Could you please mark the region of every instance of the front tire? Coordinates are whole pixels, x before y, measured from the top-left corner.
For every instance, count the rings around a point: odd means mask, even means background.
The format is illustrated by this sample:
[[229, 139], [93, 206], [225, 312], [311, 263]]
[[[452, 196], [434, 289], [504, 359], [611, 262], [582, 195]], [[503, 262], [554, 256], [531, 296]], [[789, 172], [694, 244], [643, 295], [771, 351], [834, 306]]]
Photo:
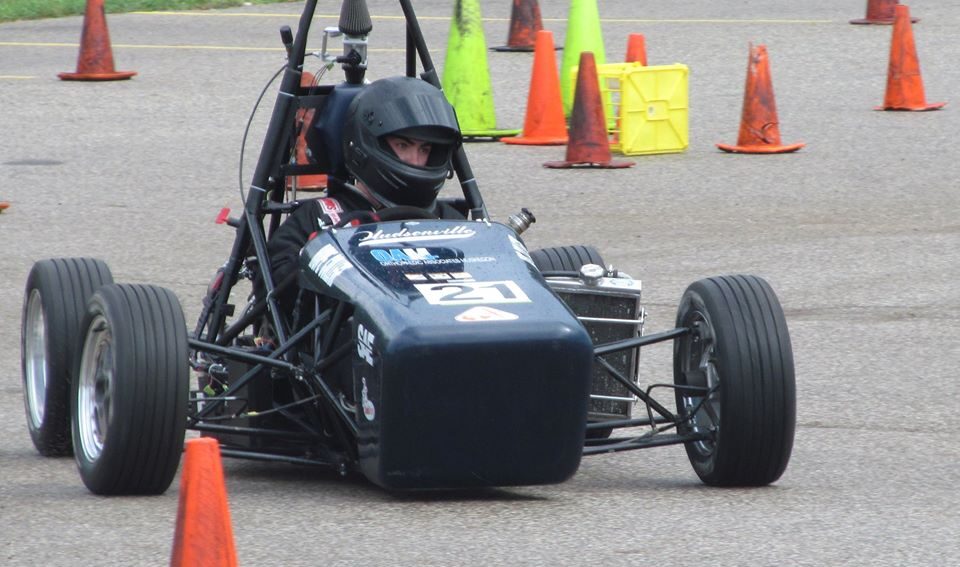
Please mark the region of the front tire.
[[[706, 433], [707, 439], [685, 443], [689, 459], [700, 480], [709, 485], [738, 486], [762, 486], [776, 481], [785, 470], [792, 450], [796, 410], [794, 361], [784, 314], [774, 292], [767, 282], [755, 276], [738, 275], [702, 279], [691, 284], [683, 295], [678, 310], [677, 327], [691, 328], [691, 333], [680, 337], [674, 342], [674, 380], [677, 387], [676, 400], [680, 417], [689, 416], [690, 420], [680, 427], [680, 433]], [[704, 387], [708, 391], [687, 389], [682, 386]]]
[[27, 279], [22, 316], [21, 341], [21, 358], [25, 409], [30, 436], [39, 453], [45, 456], [64, 456], [71, 454], [69, 387], [73, 379], [73, 367], [80, 344], [80, 325], [89, 299], [98, 288], [114, 281], [109, 268], [103, 261], [89, 258], [43, 259], [34, 264]]
[[73, 412], [72, 427], [76, 461], [84, 484], [95, 494], [161, 494], [169, 487], [179, 464], [185, 434], [189, 376], [186, 326], [180, 304], [173, 292], [156, 286], [123, 284], [104, 286], [92, 297], [83, 323], [84, 339], [71, 399]]

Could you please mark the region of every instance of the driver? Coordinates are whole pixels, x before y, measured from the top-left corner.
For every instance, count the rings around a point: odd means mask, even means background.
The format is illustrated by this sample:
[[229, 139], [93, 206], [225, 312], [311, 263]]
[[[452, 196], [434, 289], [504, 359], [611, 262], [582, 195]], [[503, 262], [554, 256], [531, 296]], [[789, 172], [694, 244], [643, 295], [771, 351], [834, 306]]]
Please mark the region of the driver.
[[[274, 280], [277, 285], [298, 269], [298, 254], [311, 236], [322, 228], [350, 218], [349, 213], [360, 211], [372, 213], [388, 207], [407, 206], [425, 209], [442, 218], [464, 218], [463, 214], [450, 204], [436, 199], [444, 183], [453, 173], [452, 157], [462, 140], [454, 110], [440, 90], [425, 81], [408, 77], [392, 77], [374, 81], [359, 92], [349, 106], [343, 132], [343, 152], [346, 168], [353, 182], [337, 183], [332, 180], [327, 197], [305, 201], [280, 225], [267, 244]], [[298, 290], [294, 286], [278, 296], [282, 309], [287, 312], [291, 310]]]

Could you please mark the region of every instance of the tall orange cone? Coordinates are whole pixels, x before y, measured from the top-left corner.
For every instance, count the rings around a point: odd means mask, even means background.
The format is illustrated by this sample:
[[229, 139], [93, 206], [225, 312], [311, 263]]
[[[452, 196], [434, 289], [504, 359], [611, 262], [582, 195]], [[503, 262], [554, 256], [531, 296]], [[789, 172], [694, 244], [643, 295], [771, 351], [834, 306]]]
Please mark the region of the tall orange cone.
[[[295, 130], [297, 134], [295, 150], [295, 160], [297, 165], [306, 165], [310, 163], [307, 153], [308, 145], [306, 139], [307, 130], [312, 124], [315, 110], [300, 108], [295, 112]], [[326, 188], [328, 180], [326, 174], [308, 174], [287, 177], [287, 189], [294, 192], [293, 199], [297, 190], [308, 191], [319, 191]], [[304, 70], [301, 80], [301, 87], [306, 88], [313, 86], [316, 77], [311, 73]]]
[[502, 52], [508, 51], [513, 52], [526, 52], [535, 51], [536, 34], [543, 29], [541, 13], [537, 0], [513, 0], [510, 28], [506, 45], [491, 48], [492, 50]]
[[[850, 20], [850, 24], [860, 24], [889, 25], [894, 23], [895, 13], [895, 9], [898, 4], [898, 0], [868, 0], [866, 14], [865, 18]], [[919, 18], [912, 18], [911, 22], [918, 22]]]
[[946, 102], [929, 103], [925, 102], [925, 94], [909, 14], [909, 8], [904, 5], [897, 5], [888, 67], [887, 86], [883, 105], [874, 110], [897, 110], [920, 111], [936, 110], [945, 106]]
[[106, 21], [103, 0], [88, 0], [86, 5], [80, 52], [78, 58], [77, 70], [73, 73], [58, 73], [59, 78], [63, 80], [86, 81], [104, 81], [128, 79], [137, 74], [132, 71], [115, 71], [109, 36]]
[[568, 137], [560, 89], [559, 76], [555, 57], [552, 31], [540, 30], [537, 35], [535, 52], [524, 126], [521, 135], [500, 140], [508, 144], [535, 145], [561, 145], [567, 143]]
[[645, 42], [645, 38], [644, 34], [632, 33], [628, 35], [628, 41], [625, 62], [630, 63], [635, 62], [647, 66], [647, 58]]
[[174, 567], [234, 567], [238, 565], [231, 524], [218, 442], [211, 437], [187, 439], [181, 479], [177, 520], [170, 565]]
[[737, 145], [716, 144], [718, 148], [726, 152], [739, 153], [766, 154], [793, 152], [803, 147], [804, 143], [782, 145], [766, 46], [760, 45], [754, 47], [751, 43], [740, 128]]
[[635, 162], [625, 161], [612, 161], [603, 106], [599, 89], [599, 82], [594, 54], [586, 50], [580, 56], [575, 95], [571, 113], [570, 132], [565, 161], [543, 163], [546, 168], [570, 168], [577, 167], [600, 168], [625, 168], [633, 166]]

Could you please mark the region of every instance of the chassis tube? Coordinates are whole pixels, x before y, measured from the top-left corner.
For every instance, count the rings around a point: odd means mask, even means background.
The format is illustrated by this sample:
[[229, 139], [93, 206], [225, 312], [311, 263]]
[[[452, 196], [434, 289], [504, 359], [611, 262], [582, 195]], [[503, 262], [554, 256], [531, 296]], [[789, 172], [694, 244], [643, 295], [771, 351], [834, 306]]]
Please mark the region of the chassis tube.
[[660, 434], [633, 438], [600, 440], [607, 443], [600, 442], [584, 447], [583, 456], [608, 453], [653, 447], [679, 444], [710, 439], [709, 435], [701, 434], [682, 435], [678, 434]]
[[628, 339], [602, 345], [595, 347], [594, 354], [598, 356], [647, 345], [672, 339], [690, 333], [690, 328], [683, 327], [649, 335]]
[[288, 62], [264, 140], [245, 205], [245, 216], [250, 237], [260, 263], [274, 327], [281, 343], [286, 341], [286, 329], [282, 321], [274, 294], [275, 287], [271, 272], [269, 258], [266, 252], [266, 242], [261, 219], [264, 196], [274, 189], [279, 180], [274, 177], [279, 170], [286, 148], [284, 143], [294, 125], [293, 116], [295, 108], [296, 93], [301, 81], [303, 64], [310, 25], [316, 8], [317, 0], [306, 0], [292, 48], [288, 57]]

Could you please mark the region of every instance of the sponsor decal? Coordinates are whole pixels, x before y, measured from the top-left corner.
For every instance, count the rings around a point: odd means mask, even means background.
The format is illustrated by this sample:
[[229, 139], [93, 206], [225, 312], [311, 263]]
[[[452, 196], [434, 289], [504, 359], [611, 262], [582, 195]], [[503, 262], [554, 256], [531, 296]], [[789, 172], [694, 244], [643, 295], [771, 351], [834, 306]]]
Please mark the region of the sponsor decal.
[[[337, 200], [330, 198], [319, 198], [319, 203], [322, 213], [328, 217], [335, 224], [339, 222], [341, 217], [339, 213], [344, 212], [340, 204]], [[318, 225], [323, 226], [325, 221], [322, 218], [318, 220]]]
[[452, 305], [519, 303], [529, 303], [530, 299], [516, 283], [510, 280], [484, 282], [466, 281], [451, 281], [440, 283], [415, 284], [414, 286], [430, 304], [447, 306]]
[[439, 272], [435, 273], [404, 274], [409, 281], [418, 281], [416, 282], [430, 281], [445, 282], [453, 280], [471, 280], [474, 278], [471, 274], [464, 272]]
[[357, 334], [357, 353], [360, 358], [366, 361], [368, 365], [373, 366], [373, 352], [375, 339], [375, 335], [364, 327], [363, 324], [359, 324]]
[[508, 237], [514, 250], [518, 257], [531, 265], [535, 266], [535, 265], [527, 249], [522, 242], [512, 235], [508, 235]]
[[368, 398], [368, 389], [366, 379], [362, 377], [361, 404], [365, 418], [369, 421], [374, 421], [376, 412], [373, 402]]
[[481, 263], [494, 262], [497, 260], [493, 257], [484, 256], [480, 257], [452, 258], [441, 258], [421, 260], [397, 261], [380, 261], [380, 264], [385, 267], [392, 267], [436, 265], [436, 266], [447, 265], [458, 265], [472, 263]]
[[310, 259], [309, 266], [321, 279], [325, 283], [330, 286], [336, 278], [344, 271], [353, 267], [347, 259], [331, 244], [327, 244], [315, 253]]
[[424, 248], [406, 248], [402, 249], [374, 249], [369, 252], [377, 261], [384, 265], [427, 263], [430, 261], [440, 259], [435, 255], [430, 253], [428, 249]]
[[475, 231], [464, 224], [435, 230], [410, 230], [405, 227], [396, 232], [386, 233], [382, 230], [371, 231], [367, 230], [357, 232], [359, 239], [359, 246], [368, 246], [410, 242], [444, 240], [469, 238], [475, 235]]
[[369, 255], [383, 267], [437, 266], [449, 266], [454, 269], [469, 263], [482, 263], [495, 262], [496, 258], [489, 256], [461, 257], [459, 251], [451, 248], [372, 248]]
[[461, 322], [475, 322], [498, 321], [507, 321], [520, 319], [518, 315], [497, 309], [492, 307], [481, 306], [471, 308], [456, 316], [455, 320]]

